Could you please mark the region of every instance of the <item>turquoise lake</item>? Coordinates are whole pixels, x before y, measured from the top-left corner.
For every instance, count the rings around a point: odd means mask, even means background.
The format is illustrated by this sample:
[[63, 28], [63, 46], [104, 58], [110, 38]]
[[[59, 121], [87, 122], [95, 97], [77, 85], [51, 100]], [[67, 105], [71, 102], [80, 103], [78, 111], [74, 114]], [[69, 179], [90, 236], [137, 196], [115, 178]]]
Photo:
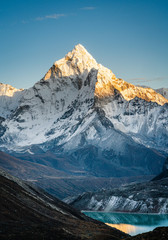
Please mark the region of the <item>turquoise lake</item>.
[[88, 212], [82, 212], [86, 215], [90, 217], [103, 222], [109, 225], [109, 226], [114, 227], [133, 236], [142, 233], [146, 232], [151, 231], [155, 228], [161, 226], [168, 226], [168, 214], [142, 214], [122, 213], [100, 212], [92, 212], [86, 211]]

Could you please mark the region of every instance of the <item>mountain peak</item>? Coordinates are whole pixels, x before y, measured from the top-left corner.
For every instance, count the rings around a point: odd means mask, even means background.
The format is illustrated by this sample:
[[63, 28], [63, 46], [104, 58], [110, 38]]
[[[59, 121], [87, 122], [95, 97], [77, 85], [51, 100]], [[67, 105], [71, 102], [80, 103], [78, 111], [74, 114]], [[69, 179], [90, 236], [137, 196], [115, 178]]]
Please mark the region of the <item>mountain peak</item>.
[[0, 83], [0, 96], [5, 96], [12, 97], [16, 92], [20, 92], [24, 90], [25, 89], [17, 89], [12, 86], [8, 84], [6, 84]]
[[85, 67], [89, 67], [89, 70], [94, 67], [97, 68], [97, 63], [96, 61], [88, 51], [80, 44], [79, 44], [75, 46], [74, 49], [65, 56], [65, 60], [70, 61], [74, 60], [76, 63], [79, 62], [85, 65]]
[[81, 58], [82, 55], [86, 55], [92, 58], [93, 58], [91, 55], [86, 49], [83, 45], [79, 44], [75, 45], [75, 46], [72, 51], [69, 52], [66, 56], [70, 54], [77, 55], [79, 55]]
[[86, 52], [87, 52], [87, 51], [83, 45], [79, 44], [77, 44], [76, 46], [75, 44], [74, 50], [80, 52], [84, 52], [82, 51]]
[[50, 78], [65, 77], [82, 74], [86, 72], [86, 71], [89, 72], [92, 68], [97, 69], [98, 69], [98, 65], [96, 61], [87, 51], [81, 44], [79, 44], [75, 46], [73, 50], [67, 53], [65, 57], [55, 62], [44, 77], [44, 80], [49, 80]]
[[17, 89], [11, 86], [11, 85], [0, 83], [0, 117], [1, 117], [5, 118], [10, 115], [11, 111], [14, 111], [16, 108], [24, 92], [23, 89]]
[[53, 66], [49, 70], [45, 76], [43, 80], [47, 81], [50, 79], [61, 79], [65, 77], [68, 77], [76, 79], [80, 76], [83, 80], [89, 72], [94, 68], [97, 72], [97, 81], [95, 87], [95, 96], [101, 99], [105, 97], [109, 97], [113, 96], [115, 92], [114, 89], [118, 90], [125, 100], [129, 101], [137, 97], [145, 100], [149, 102], [156, 102], [161, 105], [162, 105], [168, 102], [164, 97], [157, 93], [153, 89], [147, 88], [137, 87], [124, 81], [123, 79], [117, 78], [111, 70], [97, 63], [95, 59], [91, 55], [81, 44], [77, 44], [72, 51], [68, 52], [65, 57], [55, 62]]

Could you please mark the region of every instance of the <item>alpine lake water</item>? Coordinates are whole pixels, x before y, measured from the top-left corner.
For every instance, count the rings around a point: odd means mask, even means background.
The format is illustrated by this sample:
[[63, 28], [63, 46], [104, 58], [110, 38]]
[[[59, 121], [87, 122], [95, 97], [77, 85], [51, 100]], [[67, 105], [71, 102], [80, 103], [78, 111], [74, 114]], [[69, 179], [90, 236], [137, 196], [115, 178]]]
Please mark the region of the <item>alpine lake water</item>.
[[168, 226], [168, 214], [147, 214], [127, 213], [123, 213], [103, 212], [95, 212], [83, 211], [84, 214], [92, 218], [103, 222], [112, 227], [114, 227], [120, 230], [133, 236], [142, 233], [146, 232], [151, 231], [157, 227], [166, 226]]

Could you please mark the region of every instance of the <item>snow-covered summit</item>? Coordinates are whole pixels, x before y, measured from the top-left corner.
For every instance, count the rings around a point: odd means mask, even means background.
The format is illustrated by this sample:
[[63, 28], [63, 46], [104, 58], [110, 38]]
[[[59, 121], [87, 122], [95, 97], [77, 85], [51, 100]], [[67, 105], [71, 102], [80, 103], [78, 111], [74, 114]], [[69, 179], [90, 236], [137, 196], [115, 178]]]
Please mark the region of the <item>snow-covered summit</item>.
[[4, 96], [13, 97], [16, 92], [20, 92], [24, 90], [25, 89], [17, 89], [8, 84], [6, 84], [0, 83], [0, 96]]
[[98, 70], [100, 66], [96, 61], [87, 51], [81, 44], [79, 44], [75, 46], [73, 50], [68, 53], [65, 57], [55, 62], [51, 68], [49, 70], [44, 77], [44, 80], [47, 80], [59, 77], [70, 77], [75, 75], [84, 74], [88, 72], [92, 69], [94, 69]]
[[121, 79], [116, 77], [114, 73], [109, 69], [97, 63], [95, 59], [87, 51], [80, 43], [74, 47], [74, 49], [70, 52], [63, 58], [55, 62], [53, 66], [49, 70], [44, 77], [43, 80], [55, 79], [65, 77], [70, 77], [76, 75], [84, 75], [93, 69], [97, 70], [97, 80], [95, 88], [95, 95], [99, 98], [110, 97], [114, 95], [115, 89], [119, 91], [122, 96], [128, 101], [137, 97], [145, 100], [149, 102], [155, 102], [162, 105], [168, 102], [168, 100], [153, 90], [154, 89], [148, 88], [138, 87], [128, 83]]
[[17, 89], [11, 86], [11, 85], [0, 83], [0, 116], [1, 118], [5, 118], [10, 115], [12, 111], [14, 111], [17, 107], [22, 96], [24, 91], [22, 90], [24, 89]]
[[[167, 123], [167, 107], [163, 105], [168, 102], [168, 100], [150, 88], [137, 87], [124, 81], [116, 77], [112, 71], [99, 64], [95, 60], [82, 45], [79, 44], [61, 60], [56, 61], [43, 78], [31, 88], [21, 92], [22, 94], [18, 101], [14, 100], [15, 106], [10, 115], [3, 124], [3, 132], [2, 141], [3, 145], [9, 149], [24, 148], [28, 146], [39, 144], [46, 144], [49, 149], [51, 146], [50, 142], [53, 141], [56, 146], [64, 146], [64, 149], [69, 149], [78, 148], [82, 141], [86, 144], [98, 144], [105, 147], [109, 144], [110, 149], [111, 140], [108, 144], [102, 143], [103, 139], [111, 138], [106, 128], [113, 128], [127, 134], [139, 143], [149, 146], [167, 148], [167, 144], [165, 140], [168, 134]], [[165, 138], [162, 137], [163, 131]], [[12, 145], [10, 142], [12, 138]], [[102, 126], [97, 126], [103, 124]]]

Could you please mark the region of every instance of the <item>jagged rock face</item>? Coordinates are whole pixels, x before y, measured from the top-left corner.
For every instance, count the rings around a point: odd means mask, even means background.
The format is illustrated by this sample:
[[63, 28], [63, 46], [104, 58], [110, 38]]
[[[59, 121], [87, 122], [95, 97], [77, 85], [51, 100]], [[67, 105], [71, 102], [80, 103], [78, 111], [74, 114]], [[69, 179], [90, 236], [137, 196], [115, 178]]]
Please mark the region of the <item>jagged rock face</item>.
[[154, 149], [162, 150], [167, 152], [168, 148], [168, 140], [167, 142], [168, 136], [168, 105], [167, 103], [162, 106], [159, 105], [155, 102], [148, 102], [142, 99], [137, 98], [137, 97], [127, 102], [119, 93], [116, 93], [114, 97], [112, 96], [102, 100], [98, 98], [96, 105], [100, 108], [104, 110], [106, 116], [114, 126], [118, 130], [130, 136], [137, 142], [149, 147], [156, 148]]
[[150, 149], [152, 147], [164, 153], [168, 152], [168, 101], [162, 96], [151, 89], [136, 87], [118, 78], [108, 69], [97, 63], [82, 45], [78, 45], [62, 59], [54, 63], [45, 76], [31, 88], [24, 91], [21, 98], [17, 103], [17, 109], [2, 123], [1, 136], [1, 149], [8, 151], [24, 151], [31, 148], [32, 145], [37, 145], [45, 151], [50, 151], [64, 155], [80, 168], [102, 176], [111, 175], [118, 171], [117, 177], [126, 174], [143, 174], [158, 174], [162, 167], [165, 157]]
[[[9, 135], [15, 137], [16, 144], [20, 147], [34, 144], [38, 144], [58, 137], [67, 132], [75, 125], [82, 120], [94, 103], [94, 98], [95, 84], [97, 80], [97, 70], [93, 68], [95, 61], [86, 51], [83, 47], [78, 46], [63, 59], [55, 63], [42, 80], [37, 83], [31, 88], [25, 91], [20, 104], [10, 120], [7, 122], [8, 130], [4, 137], [4, 138], [8, 138]], [[19, 143], [17, 137], [18, 129], [22, 130], [19, 134]], [[84, 55], [83, 51], [87, 53]]]
[[21, 98], [24, 93], [23, 89], [17, 89], [7, 84], [4, 84], [0, 83], [0, 137], [4, 134], [6, 129], [3, 125], [3, 123], [5, 120], [5, 119], [9, 118], [11, 114], [15, 111], [19, 104]]
[[94, 193], [89, 192], [78, 196], [79, 197], [67, 198], [65, 201], [77, 209], [84, 210], [96, 211], [100, 211], [115, 212], [115, 211], [122, 212], [128, 212], [151, 213], [168, 213], [168, 192], [167, 188], [168, 184], [168, 178], [166, 178], [161, 180], [137, 184], [132, 184], [121, 187], [117, 189], [106, 190], [102, 190]]
[[[103, 74], [105, 80], [107, 81], [101, 81], [101, 85], [100, 83], [99, 76], [98, 77], [98, 81], [96, 85], [95, 95], [99, 97], [100, 98], [108, 97], [114, 95], [114, 91], [115, 89], [118, 90], [123, 97], [124, 99], [128, 101], [133, 99], [136, 97], [144, 100], [148, 102], [155, 102], [159, 104], [159, 105], [163, 105], [166, 103], [168, 103], [168, 101], [165, 97], [158, 93], [160, 93], [159, 91], [157, 92], [150, 88], [146, 87], [139, 87], [126, 82], [123, 80], [115, 77], [115, 75], [109, 76], [109, 78], [107, 78], [106, 74], [107, 73]], [[101, 70], [101, 74], [102, 76], [102, 71]]]

